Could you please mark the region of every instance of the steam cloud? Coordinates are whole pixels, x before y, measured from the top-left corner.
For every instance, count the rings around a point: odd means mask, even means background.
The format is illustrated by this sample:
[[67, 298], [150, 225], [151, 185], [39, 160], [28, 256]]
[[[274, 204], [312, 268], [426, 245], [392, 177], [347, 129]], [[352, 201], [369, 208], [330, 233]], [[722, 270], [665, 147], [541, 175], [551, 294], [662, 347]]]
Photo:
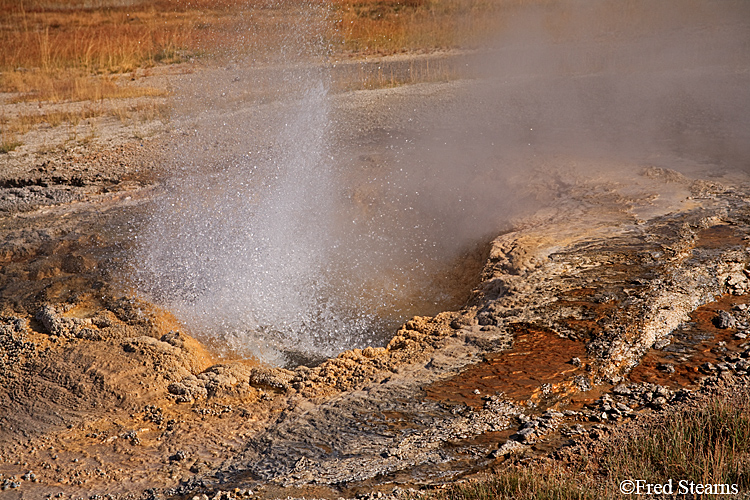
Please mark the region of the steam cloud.
[[637, 168], [646, 164], [686, 170], [750, 169], [750, 3], [742, 1], [622, 1], [541, 3], [507, 9], [500, 34], [480, 52], [455, 58], [471, 78], [458, 82], [336, 94], [330, 91], [336, 68], [315, 62], [324, 14], [313, 10], [304, 26], [292, 26], [277, 51], [284, 56], [259, 68], [240, 58], [185, 82], [178, 101], [186, 111], [179, 121], [171, 152], [172, 173], [154, 209], [137, 258], [140, 288], [176, 312], [193, 332], [272, 363], [309, 361], [354, 347], [384, 343], [395, 325], [413, 314], [433, 314], [461, 296], [453, 287], [455, 261], [510, 225], [510, 219], [544, 203], [524, 188], [532, 169], [546, 165], [552, 173], [556, 157], [616, 158]]

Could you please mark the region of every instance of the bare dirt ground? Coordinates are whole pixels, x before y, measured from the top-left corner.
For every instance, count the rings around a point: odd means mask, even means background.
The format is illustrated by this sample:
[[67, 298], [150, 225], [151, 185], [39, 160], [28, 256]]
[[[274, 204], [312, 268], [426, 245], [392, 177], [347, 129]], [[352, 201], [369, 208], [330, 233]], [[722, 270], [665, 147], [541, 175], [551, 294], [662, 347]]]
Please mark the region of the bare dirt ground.
[[[696, 162], [606, 160], [593, 156], [539, 154], [526, 165], [529, 173], [512, 185], [528, 199], [545, 200], [514, 214], [510, 230], [493, 239], [466, 306], [406, 321], [383, 345], [347, 351], [314, 367], [279, 368], [220, 356], [168, 312], [137, 296], [128, 287], [129, 256], [154, 196], [158, 196], [167, 166], [162, 160], [173, 130], [164, 122], [121, 122], [99, 117], [75, 130], [40, 130], [25, 138], [23, 147], [0, 157], [0, 477], [3, 498], [221, 498], [350, 497], [454, 481], [517, 459], [555, 454], [601, 438], [611, 429], [687, 402], [708, 383], [748, 387], [750, 316], [750, 230], [749, 179], [741, 169]], [[349, 131], [353, 144], [410, 121], [391, 109], [413, 109], [416, 117], [434, 108], [454, 109], [466, 81], [337, 93], [331, 106], [345, 116], [368, 115], [370, 128]], [[171, 67], [151, 78], [168, 83], [201, 70]], [[92, 126], [98, 133], [81, 142]], [[380, 134], [387, 145], [394, 135]]]

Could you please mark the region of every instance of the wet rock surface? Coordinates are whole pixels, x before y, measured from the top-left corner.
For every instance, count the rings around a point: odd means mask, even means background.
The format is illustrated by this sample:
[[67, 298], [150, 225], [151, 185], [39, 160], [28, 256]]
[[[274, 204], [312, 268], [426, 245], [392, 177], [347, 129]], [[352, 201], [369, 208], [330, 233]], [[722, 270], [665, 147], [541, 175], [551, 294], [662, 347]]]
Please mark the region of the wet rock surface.
[[560, 453], [564, 442], [602, 439], [616, 427], [688, 402], [708, 384], [731, 380], [746, 386], [750, 364], [750, 281], [748, 277], [750, 222], [747, 180], [741, 175], [688, 175], [649, 165], [627, 165], [631, 175], [613, 172], [603, 181], [581, 176], [566, 186], [548, 182], [557, 171], [577, 162], [562, 158], [547, 162], [525, 187], [531, 194], [550, 201], [537, 213], [514, 221], [514, 230], [494, 238], [481, 276], [465, 308], [406, 321], [384, 345], [346, 351], [313, 367], [284, 368], [261, 366], [251, 360], [217, 356], [167, 312], [127, 292], [127, 254], [149, 198], [154, 197], [153, 178], [139, 155], [96, 156], [86, 174], [25, 171], [3, 179], [0, 225], [0, 487], [8, 498], [189, 498], [363, 497], [375, 489], [396, 496], [412, 486], [450, 481], [508, 460]]
[[[659, 411], [684, 399], [698, 385], [670, 388], [661, 384], [628, 382], [628, 374], [654, 346], [663, 348], [678, 327], [689, 322], [691, 313], [723, 296], [745, 301], [747, 253], [741, 238], [727, 239], [722, 246], [705, 240], [729, 225], [735, 235], [748, 234], [747, 206], [739, 199], [726, 192], [706, 199], [703, 206], [643, 221], [627, 222], [601, 236], [588, 232], [568, 236], [566, 244], [553, 237], [556, 228], [548, 224], [497, 238], [472, 306], [454, 314], [445, 314], [432, 320], [450, 327], [445, 329], [433, 324], [428, 332], [408, 322], [383, 353], [387, 360], [407, 348], [415, 352], [384, 381], [341, 396], [274, 427], [224, 467], [246, 470], [261, 480], [288, 486], [311, 484], [348, 485], [377, 476], [397, 483], [407, 470], [411, 478], [445, 479], [469, 462], [478, 469], [492, 460], [523, 452], [557, 432], [563, 421], [610, 424], [647, 411]], [[489, 447], [468, 444], [478, 436], [501, 431], [511, 432], [507, 439]], [[369, 422], [405, 426], [392, 436]], [[744, 365], [721, 365], [728, 375], [744, 376]], [[658, 365], [665, 377], [676, 371], [674, 365]], [[608, 391], [588, 403], [582, 396], [604, 390]], [[569, 434], [585, 432], [576, 423]], [[414, 399], [421, 392], [429, 397]]]
[[[605, 202], [578, 214], [581, 228], [561, 227], [556, 214], [495, 239], [481, 281], [466, 309], [407, 321], [386, 346], [348, 351], [315, 367], [301, 366], [293, 370], [258, 366], [246, 361], [217, 361], [167, 314], [147, 303], [114, 294], [101, 248], [76, 239], [73, 246], [63, 245], [81, 226], [44, 233], [44, 213], [22, 221], [30, 235], [48, 234], [18, 246], [6, 269], [29, 269], [57, 256], [42, 245], [73, 248], [80, 258], [67, 265], [55, 263], [53, 272], [22, 275], [35, 293], [12, 295], [19, 273], [5, 276], [2, 325], [3, 489], [31, 495], [45, 494], [199, 498], [275, 497], [290, 494], [349, 495], [375, 484], [418, 485], [450, 480], [505, 460], [550, 453], [565, 439], [603, 439], [611, 427], [689, 400], [705, 379], [747, 378], [749, 345], [743, 336], [749, 320], [746, 235], [750, 234], [750, 212], [738, 185], [689, 202], [689, 208], [642, 220]], [[95, 294], [69, 291], [85, 282], [101, 282]], [[692, 196], [694, 183], [685, 185], [686, 198]]]

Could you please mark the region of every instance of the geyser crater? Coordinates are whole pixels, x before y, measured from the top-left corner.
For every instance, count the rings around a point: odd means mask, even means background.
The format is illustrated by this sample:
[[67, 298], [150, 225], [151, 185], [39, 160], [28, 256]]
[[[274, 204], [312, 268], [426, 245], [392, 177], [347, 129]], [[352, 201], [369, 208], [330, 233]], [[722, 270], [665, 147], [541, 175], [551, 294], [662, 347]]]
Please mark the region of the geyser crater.
[[[462, 306], [478, 279], [492, 228], [468, 239], [456, 226], [458, 219], [472, 219], [471, 213], [456, 217], [456, 208], [473, 197], [462, 188], [451, 187], [438, 205], [435, 201], [434, 173], [413, 158], [410, 142], [392, 133], [380, 134], [375, 155], [363, 154], [358, 145], [341, 147], [340, 130], [347, 127], [331, 118], [331, 99], [323, 77], [302, 91], [292, 92], [282, 101], [252, 105], [232, 116], [232, 128], [224, 115], [217, 126], [209, 121], [190, 125], [189, 141], [180, 141], [177, 172], [168, 177], [162, 195], [154, 201], [147, 229], [139, 240], [137, 286], [144, 293], [176, 314], [197, 337], [228, 352], [277, 365], [313, 364], [350, 348], [385, 345], [398, 326], [410, 317]], [[230, 133], [236, 150], [248, 153], [211, 157], [207, 144]], [[259, 129], [258, 118], [268, 127], [262, 137], [247, 137], [237, 132]]]

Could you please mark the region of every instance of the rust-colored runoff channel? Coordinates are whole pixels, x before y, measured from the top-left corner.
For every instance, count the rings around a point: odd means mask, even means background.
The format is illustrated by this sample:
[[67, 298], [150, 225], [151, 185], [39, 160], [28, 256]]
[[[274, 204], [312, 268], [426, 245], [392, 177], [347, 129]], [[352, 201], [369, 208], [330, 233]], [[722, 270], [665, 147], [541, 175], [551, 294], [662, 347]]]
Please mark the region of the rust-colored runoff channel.
[[632, 382], [645, 382], [667, 386], [673, 388], [694, 388], [708, 373], [706, 369], [707, 363], [716, 364], [724, 360], [728, 354], [740, 352], [749, 340], [736, 337], [737, 328], [718, 328], [714, 322], [720, 311], [731, 311], [735, 307], [750, 302], [750, 296], [741, 296], [725, 295], [717, 300], [696, 309], [690, 316], [691, 321], [679, 330], [673, 333], [669, 344], [661, 349], [651, 349], [642, 359], [639, 365], [634, 368], [629, 377]]
[[[564, 396], [577, 391], [574, 385], [574, 376], [584, 373], [587, 357], [584, 343], [563, 338], [550, 330], [527, 325], [515, 325], [514, 346], [509, 350], [490, 355], [483, 361], [470, 367], [455, 377], [432, 384], [424, 389], [428, 398], [443, 402], [455, 404], [465, 404], [474, 408], [482, 408], [484, 397], [503, 393], [509, 399], [524, 403], [529, 402], [538, 403], [547, 396]], [[581, 360], [581, 365], [572, 363], [574, 358]]]

